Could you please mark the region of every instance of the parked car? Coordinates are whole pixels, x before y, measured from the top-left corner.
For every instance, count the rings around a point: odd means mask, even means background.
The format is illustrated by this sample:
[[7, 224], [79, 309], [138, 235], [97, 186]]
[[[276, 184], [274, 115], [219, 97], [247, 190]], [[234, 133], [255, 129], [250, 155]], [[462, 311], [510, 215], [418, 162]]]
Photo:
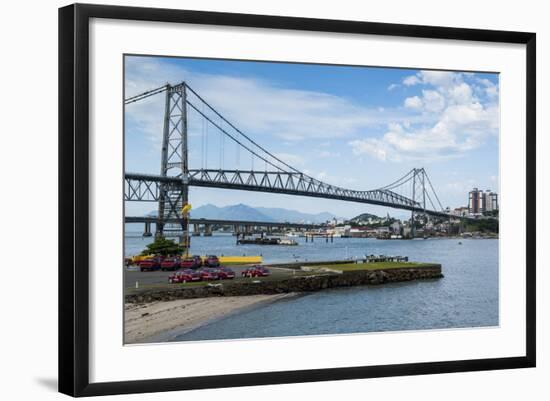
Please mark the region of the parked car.
[[150, 271], [159, 270], [161, 267], [162, 259], [158, 257], [154, 257], [156, 258], [149, 258], [142, 260], [139, 262], [139, 266], [141, 271]]
[[205, 266], [210, 267], [219, 267], [220, 265], [220, 263], [218, 257], [214, 255], [208, 255], [205, 260], [204, 263]]
[[196, 260], [196, 262], [197, 268], [202, 266], [203, 264], [203, 262], [201, 256], [197, 255], [194, 255], [190, 257]]
[[231, 279], [235, 278], [235, 273], [232, 269], [225, 267], [224, 267], [217, 270], [218, 275], [218, 279]]
[[256, 277], [257, 275], [256, 269], [253, 267], [249, 267], [247, 268], [241, 272], [241, 275], [244, 277]]
[[188, 258], [184, 258], [179, 265], [183, 268], [188, 268], [195, 269], [201, 267], [202, 263], [202, 261], [198, 260], [194, 257], [186, 257]]
[[244, 270], [241, 274], [244, 277], [266, 277], [270, 275], [271, 274], [269, 270], [268, 269], [264, 267], [259, 265], [255, 265]]
[[254, 266], [256, 270], [257, 274], [257, 276], [261, 277], [265, 277], [270, 276], [271, 273], [266, 267], [258, 265], [256, 266]]
[[195, 271], [190, 269], [186, 269], [186, 270], [179, 271], [169, 276], [168, 281], [170, 283], [180, 283], [193, 282], [200, 281], [201, 279], [200, 274], [199, 274]]
[[170, 258], [165, 258], [161, 263], [160, 267], [162, 271], [166, 271], [168, 270], [173, 271], [179, 269], [181, 266], [181, 259], [178, 257], [168, 257]]
[[201, 279], [205, 281], [216, 280], [218, 279], [218, 272], [214, 269], [207, 268], [203, 268], [198, 271], [201, 277]]

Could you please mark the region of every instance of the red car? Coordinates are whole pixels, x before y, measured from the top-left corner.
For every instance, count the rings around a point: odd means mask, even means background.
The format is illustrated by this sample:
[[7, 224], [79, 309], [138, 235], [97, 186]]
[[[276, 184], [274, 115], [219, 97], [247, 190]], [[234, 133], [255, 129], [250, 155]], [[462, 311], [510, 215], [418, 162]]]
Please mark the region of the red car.
[[208, 255], [205, 260], [204, 263], [205, 266], [210, 267], [219, 267], [220, 265], [220, 263], [218, 257], [214, 255]]
[[207, 281], [213, 280], [217, 280], [218, 278], [218, 273], [217, 271], [213, 269], [203, 268], [198, 271], [202, 280]]
[[148, 258], [150, 259], [146, 259], [139, 262], [139, 266], [141, 271], [152, 271], [160, 269], [162, 260], [159, 258]]
[[183, 259], [179, 265], [183, 268], [188, 268], [195, 269], [200, 267], [202, 263], [202, 262], [199, 257], [198, 261], [196, 257], [190, 257]]
[[217, 270], [218, 278], [219, 279], [234, 279], [235, 277], [235, 273], [232, 269], [228, 268], [221, 268]]
[[201, 256], [197, 255], [194, 255], [190, 257], [194, 259], [195, 259], [196, 263], [197, 263], [197, 267], [201, 267], [203, 264], [203, 262]]
[[266, 268], [262, 266], [256, 265], [257, 266], [253, 266], [246, 269], [241, 273], [243, 277], [266, 277], [270, 275], [270, 271]]
[[162, 261], [160, 267], [162, 271], [166, 271], [168, 270], [173, 271], [179, 269], [181, 266], [181, 262], [180, 258], [174, 257], [170, 257], [172, 258], [167, 258]]
[[262, 266], [255, 266], [256, 272], [257, 272], [257, 276], [262, 277], [266, 277], [271, 275], [270, 271], [266, 268]]
[[199, 281], [201, 280], [201, 276], [195, 271], [189, 269], [185, 269], [187, 270], [179, 271], [169, 276], [168, 280], [170, 284], [175, 283], [179, 283], [194, 282]]

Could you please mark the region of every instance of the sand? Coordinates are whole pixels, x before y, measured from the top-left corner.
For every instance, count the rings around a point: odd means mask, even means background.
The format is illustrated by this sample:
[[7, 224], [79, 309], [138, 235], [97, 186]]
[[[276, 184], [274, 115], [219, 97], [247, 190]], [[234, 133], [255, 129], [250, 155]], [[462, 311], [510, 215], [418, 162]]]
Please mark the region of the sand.
[[186, 299], [144, 304], [125, 304], [125, 343], [160, 342], [169, 340], [173, 336], [192, 330], [208, 322], [265, 302], [271, 302], [294, 294], [280, 294], [276, 295], [259, 295]]

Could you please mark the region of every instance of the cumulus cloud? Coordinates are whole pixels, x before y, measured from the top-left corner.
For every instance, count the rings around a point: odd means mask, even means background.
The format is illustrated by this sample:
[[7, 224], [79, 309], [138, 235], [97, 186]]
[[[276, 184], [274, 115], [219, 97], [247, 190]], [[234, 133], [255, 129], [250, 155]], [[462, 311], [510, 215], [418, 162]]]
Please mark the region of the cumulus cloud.
[[398, 161], [407, 160], [430, 160], [460, 156], [480, 146], [492, 135], [497, 135], [499, 127], [498, 86], [486, 79], [479, 80], [472, 75], [454, 72], [436, 71], [422, 71], [407, 77], [402, 81], [406, 86], [421, 85], [421, 96], [412, 96], [405, 99], [404, 106], [422, 115], [434, 117], [432, 123], [419, 123], [407, 124], [403, 122], [395, 122], [388, 124], [386, 131], [382, 136], [348, 141], [355, 155], [368, 155], [380, 160]]
[[403, 84], [406, 86], [412, 86], [417, 84], [421, 82], [419, 78], [416, 75], [412, 75], [407, 77], [403, 80]]
[[420, 109], [424, 106], [421, 98], [417, 96], [412, 96], [414, 97], [409, 97], [405, 99], [404, 106], [407, 108], [416, 109]]

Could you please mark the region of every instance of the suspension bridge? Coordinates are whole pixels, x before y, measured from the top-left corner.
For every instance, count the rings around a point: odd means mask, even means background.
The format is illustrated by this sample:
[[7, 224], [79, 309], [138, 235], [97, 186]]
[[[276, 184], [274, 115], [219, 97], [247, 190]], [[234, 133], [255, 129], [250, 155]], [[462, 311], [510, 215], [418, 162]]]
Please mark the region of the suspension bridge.
[[124, 201], [155, 201], [158, 205], [158, 214], [156, 218], [156, 235], [162, 235], [170, 232], [189, 233], [189, 221], [182, 216], [182, 209], [189, 201], [189, 187], [205, 187], [284, 194], [329, 199], [376, 205], [411, 211], [411, 220], [419, 213], [440, 217], [451, 217], [444, 209], [424, 168], [414, 168], [397, 180], [381, 188], [362, 191], [329, 184], [304, 173], [265, 148], [231, 122], [186, 83], [168, 84], [125, 99], [125, 107], [153, 96], [165, 94], [164, 117], [160, 175], [125, 172]]

